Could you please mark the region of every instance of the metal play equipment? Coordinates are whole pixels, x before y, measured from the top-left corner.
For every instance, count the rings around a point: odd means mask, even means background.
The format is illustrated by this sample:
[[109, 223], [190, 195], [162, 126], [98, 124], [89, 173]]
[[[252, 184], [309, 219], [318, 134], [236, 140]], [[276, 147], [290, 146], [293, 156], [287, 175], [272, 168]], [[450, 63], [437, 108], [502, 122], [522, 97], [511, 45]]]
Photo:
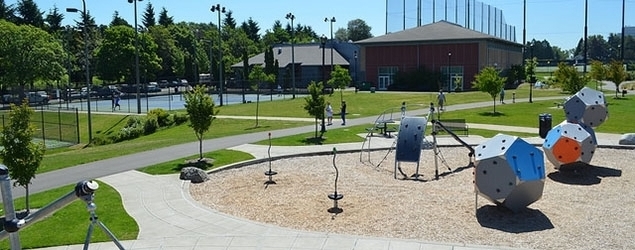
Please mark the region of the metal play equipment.
[[566, 117], [566, 120], [552, 128], [548, 133], [542, 146], [547, 158], [557, 169], [564, 165], [580, 162], [588, 164], [591, 160], [598, 143], [593, 128], [602, 124], [608, 117], [607, 105], [603, 93], [586, 87], [585, 87], [574, 95], [568, 97], [563, 106]]
[[476, 157], [474, 174], [475, 196], [475, 209], [478, 205], [477, 199], [479, 194], [497, 205], [501, 205], [517, 212], [541, 198], [545, 182], [545, 177], [544, 158], [542, 152], [534, 146], [518, 137], [503, 134], [499, 134], [484, 143], [477, 146], [475, 151]]
[[94, 181], [82, 181], [77, 183], [74, 190], [30, 214], [23, 219], [17, 219], [15, 213], [12, 194], [8, 168], [0, 163], [0, 185], [5, 213], [4, 230], [0, 232], [0, 241], [10, 236], [10, 245], [12, 250], [18, 250], [22, 248], [18, 234], [19, 229], [25, 228], [51, 215], [69, 204], [79, 198], [87, 203], [87, 207], [90, 213], [90, 219], [91, 223], [88, 230], [83, 249], [87, 250], [94, 225], [96, 224], [102, 228], [115, 244], [117, 248], [123, 250], [124, 248], [119, 242], [112, 232], [101, 222], [98, 219], [94, 212], [96, 206], [93, 200], [94, 196], [94, 192], [98, 189], [98, 183]]
[[334, 191], [334, 193], [328, 195], [328, 198], [334, 202], [334, 206], [326, 210], [330, 213], [336, 215], [343, 212], [342, 208], [338, 207], [338, 201], [342, 199], [343, 195], [342, 194], [337, 192], [337, 183], [339, 176], [339, 172], [337, 167], [335, 163], [335, 159], [337, 154], [337, 151], [335, 147], [333, 149], [333, 166], [335, 170]]
[[582, 123], [592, 127], [597, 127], [603, 123], [608, 117], [608, 111], [604, 96], [602, 92], [585, 87], [574, 95], [570, 96], [564, 103], [563, 105], [567, 121], [574, 123]]
[[[415, 117], [405, 116], [401, 118], [398, 133], [391, 147], [389, 147], [387, 152], [381, 161], [375, 167], [379, 167], [392, 151], [395, 148], [395, 157], [394, 178], [397, 178], [397, 171], [406, 179], [410, 179], [423, 181], [422, 176], [419, 172], [419, 163], [422, 150], [430, 149], [434, 152], [435, 170], [435, 176], [434, 178], [438, 180], [440, 176], [455, 172], [463, 169], [473, 167], [473, 163], [474, 149], [448, 128], [439, 121], [434, 119], [435, 111], [434, 103], [430, 103], [428, 114], [421, 117]], [[470, 160], [467, 166], [453, 170], [448, 166], [437, 144], [437, 134], [440, 129], [445, 131], [470, 151], [468, 155]], [[362, 149], [360, 152], [360, 162], [364, 162], [365, 158], [363, 155], [368, 154], [367, 161], [372, 164], [370, 157], [370, 152], [374, 150], [370, 146], [371, 133], [366, 136], [366, 140], [362, 145]], [[416, 169], [414, 174], [410, 175], [404, 174], [400, 164], [403, 162], [417, 163]], [[377, 118], [376, 122], [384, 120], [387, 117], [392, 117], [392, 112], [400, 109], [390, 109], [384, 112]], [[432, 141], [427, 141], [425, 131], [429, 121], [432, 125], [432, 131], [430, 134], [432, 137]], [[439, 163], [446, 165], [448, 172], [439, 174]]]
[[416, 172], [409, 177], [417, 180], [422, 176], [419, 172], [419, 164], [423, 142], [427, 121], [428, 121], [426, 117], [404, 117], [401, 121], [399, 131], [399, 135], [396, 140], [395, 156], [394, 177], [396, 180], [398, 170], [404, 177], [409, 178], [403, 172], [400, 165], [403, 162], [410, 162], [416, 164]]
[[264, 183], [266, 187], [267, 186], [271, 184], [276, 184], [276, 183], [272, 178], [273, 176], [277, 174], [278, 173], [274, 171], [273, 172], [271, 167], [272, 163], [271, 156], [270, 150], [271, 152], [271, 133], [268, 133], [269, 144], [268, 151], [267, 150], [268, 154], [269, 169], [263, 173], [268, 177], [268, 181], [267, 179]]
[[590, 163], [597, 145], [597, 142], [595, 134], [592, 128], [582, 123], [572, 123], [565, 120], [551, 129], [548, 133], [542, 146], [548, 160], [558, 169], [563, 165], [579, 162]]

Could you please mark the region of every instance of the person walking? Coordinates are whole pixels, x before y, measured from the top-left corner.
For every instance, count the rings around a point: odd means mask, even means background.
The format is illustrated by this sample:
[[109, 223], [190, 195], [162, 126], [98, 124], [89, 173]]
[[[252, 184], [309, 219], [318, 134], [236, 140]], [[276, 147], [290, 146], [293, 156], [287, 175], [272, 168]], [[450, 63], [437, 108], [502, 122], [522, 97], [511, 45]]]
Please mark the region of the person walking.
[[504, 99], [505, 93], [504, 88], [502, 88], [500, 94], [499, 93], [500, 97], [500, 103], [502, 104], [506, 104], [504, 103]]
[[401, 119], [402, 121], [405, 117], [406, 113], [406, 102], [404, 102], [406, 101], [402, 102], [401, 109]]
[[342, 101], [341, 107], [341, 111], [340, 113], [342, 121], [342, 124], [340, 125], [346, 125], [346, 114], [347, 106], [345, 101]]
[[439, 111], [443, 111], [444, 109], [444, 105], [446, 101], [446, 98], [444, 94], [442, 88], [441, 90], [440, 88], [439, 93], [437, 97], [437, 100]]
[[[120, 111], [121, 107], [119, 103], [121, 99], [119, 94], [118, 93], [115, 97], [115, 105], [114, 107], [119, 109]], [[113, 109], [114, 111], [114, 108]]]
[[333, 113], [333, 109], [330, 103], [331, 102], [327, 102], [326, 109], [327, 122], [327, 126], [332, 125]]

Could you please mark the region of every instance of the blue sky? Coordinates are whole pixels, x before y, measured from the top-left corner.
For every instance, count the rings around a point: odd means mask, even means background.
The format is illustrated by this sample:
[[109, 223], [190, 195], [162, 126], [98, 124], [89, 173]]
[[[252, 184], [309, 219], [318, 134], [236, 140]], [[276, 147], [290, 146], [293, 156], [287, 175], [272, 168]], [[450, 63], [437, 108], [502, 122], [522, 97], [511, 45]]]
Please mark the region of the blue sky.
[[[324, 34], [330, 36], [330, 24], [324, 21], [325, 17], [335, 17], [337, 21], [333, 25], [333, 33], [340, 27], [345, 27], [348, 21], [359, 18], [367, 22], [374, 36], [386, 34], [386, 0], [321, 0], [317, 1], [295, 0], [277, 0], [273, 1], [251, 0], [218, 0], [214, 1], [190, 0], [144, 0], [138, 3], [139, 21], [147, 2], [152, 2], [157, 15], [164, 6], [176, 22], [184, 21], [217, 23], [217, 14], [209, 11], [211, 4], [220, 4], [233, 11], [233, 15], [239, 24], [250, 17], [260, 24], [261, 31], [270, 29], [275, 20], [279, 20], [284, 24], [288, 23], [284, 16], [291, 11], [296, 17], [294, 24], [310, 25], [318, 35]], [[527, 39], [548, 40], [552, 46], [558, 46], [564, 49], [573, 49], [584, 33], [584, 0], [527, 0]], [[589, 0], [588, 17], [588, 35], [600, 34], [607, 38], [610, 33], [621, 33], [621, 16], [622, 0]], [[86, 0], [87, 8], [98, 24], [107, 24], [112, 20], [112, 16], [115, 11], [130, 23], [134, 22], [133, 5], [124, 0]], [[516, 26], [516, 41], [522, 44], [523, 16], [523, 0], [481, 0], [486, 4], [502, 9], [507, 24]], [[62, 12], [68, 7], [81, 8], [82, 0], [35, 0], [40, 10], [46, 13], [56, 5]], [[628, 13], [635, 13], [635, 0], [626, 0], [626, 9], [625, 26], [635, 26], [635, 15]], [[437, 10], [447, 2], [451, 7], [455, 2], [465, 2], [465, 0], [436, 0]], [[72, 19], [77, 19], [77, 14], [65, 13], [66, 19], [64, 24], [73, 24]], [[436, 19], [443, 18], [443, 11], [436, 11]], [[432, 9], [423, 9], [423, 15], [431, 15]], [[14, 4], [18, 0], [4, 0], [8, 4]], [[447, 19], [454, 20], [453, 16]]]

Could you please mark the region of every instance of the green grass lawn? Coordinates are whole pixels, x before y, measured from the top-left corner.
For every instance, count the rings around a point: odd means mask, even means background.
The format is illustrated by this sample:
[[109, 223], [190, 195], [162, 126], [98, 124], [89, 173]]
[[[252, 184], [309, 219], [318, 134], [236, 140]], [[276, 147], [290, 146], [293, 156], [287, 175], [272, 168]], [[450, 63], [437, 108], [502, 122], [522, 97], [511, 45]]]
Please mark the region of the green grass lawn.
[[[219, 151], [208, 152], [203, 154], [203, 158], [209, 158], [214, 160], [212, 164], [198, 165], [196, 166], [204, 170], [209, 170], [242, 161], [253, 159], [255, 158], [246, 152], [224, 149]], [[154, 175], [179, 173], [182, 168], [190, 166], [186, 161], [200, 158], [198, 154], [187, 157], [138, 169], [139, 171]]]
[[[50, 216], [19, 231], [22, 248], [26, 249], [75, 244], [83, 244], [90, 224], [90, 214], [87, 209], [87, 204], [80, 199], [76, 200], [54, 213]], [[94, 201], [97, 206], [95, 212], [101, 222], [107, 226], [119, 240], [131, 240], [137, 238], [139, 228], [135, 220], [127, 214], [123, 207], [120, 196], [116, 190], [100, 181], [99, 189], [95, 193]], [[30, 195], [30, 207], [33, 212], [74, 190], [74, 185], [70, 185], [43, 192]], [[91, 237], [91, 242], [99, 242], [110, 241], [110, 238], [96, 226]], [[23, 211], [25, 207], [25, 197], [14, 199], [15, 211]], [[0, 249], [10, 249], [8, 238], [0, 242]]]

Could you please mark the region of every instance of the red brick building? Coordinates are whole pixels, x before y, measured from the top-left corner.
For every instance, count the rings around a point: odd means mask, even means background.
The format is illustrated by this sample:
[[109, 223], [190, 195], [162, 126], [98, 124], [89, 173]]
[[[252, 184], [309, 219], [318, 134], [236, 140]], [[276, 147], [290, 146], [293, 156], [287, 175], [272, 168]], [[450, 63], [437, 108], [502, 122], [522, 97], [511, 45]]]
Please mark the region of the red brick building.
[[441, 72], [444, 77], [438, 84], [445, 90], [469, 90], [474, 77], [483, 67], [494, 66], [501, 70], [509, 69], [513, 65], [521, 65], [523, 60], [522, 49], [523, 45], [462, 27], [452, 23], [442, 21], [355, 42], [360, 48], [360, 69], [361, 81], [371, 82], [380, 90], [387, 89], [389, 85], [393, 84], [395, 74], [400, 71], [410, 71], [424, 67], [430, 71]]

